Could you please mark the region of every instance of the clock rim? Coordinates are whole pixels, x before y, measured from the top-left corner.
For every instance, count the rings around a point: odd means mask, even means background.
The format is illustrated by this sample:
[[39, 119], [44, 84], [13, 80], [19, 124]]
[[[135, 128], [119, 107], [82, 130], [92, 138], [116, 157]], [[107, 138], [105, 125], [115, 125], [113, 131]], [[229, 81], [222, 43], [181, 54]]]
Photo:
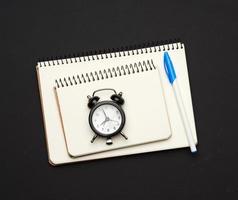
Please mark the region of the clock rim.
[[[100, 136], [105, 137], [111, 137], [116, 135], [120, 133], [124, 127], [126, 119], [124, 109], [123, 111], [122, 107], [114, 102], [110, 101], [102, 101], [98, 103], [91, 109], [91, 110], [89, 114], [88, 121], [89, 119], [89, 124], [94, 133]], [[122, 117], [121, 124], [119, 128], [114, 132], [110, 134], [104, 134], [98, 131], [94, 126], [92, 120], [92, 118], [94, 111], [99, 107], [103, 105], [111, 105], [117, 108], [119, 111]]]

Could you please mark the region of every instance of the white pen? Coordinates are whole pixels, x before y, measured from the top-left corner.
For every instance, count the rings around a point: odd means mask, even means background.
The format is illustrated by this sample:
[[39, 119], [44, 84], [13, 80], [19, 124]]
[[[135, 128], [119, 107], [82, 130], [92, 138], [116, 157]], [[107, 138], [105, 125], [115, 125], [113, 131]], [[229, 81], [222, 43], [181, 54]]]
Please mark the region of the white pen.
[[168, 78], [170, 83], [173, 88], [173, 90], [177, 104], [182, 121], [186, 134], [187, 138], [190, 148], [191, 152], [193, 153], [197, 152], [196, 146], [194, 140], [192, 133], [192, 131], [188, 118], [183, 101], [180, 91], [179, 84], [178, 86], [177, 78], [173, 64], [167, 51], [164, 54], [164, 67]]

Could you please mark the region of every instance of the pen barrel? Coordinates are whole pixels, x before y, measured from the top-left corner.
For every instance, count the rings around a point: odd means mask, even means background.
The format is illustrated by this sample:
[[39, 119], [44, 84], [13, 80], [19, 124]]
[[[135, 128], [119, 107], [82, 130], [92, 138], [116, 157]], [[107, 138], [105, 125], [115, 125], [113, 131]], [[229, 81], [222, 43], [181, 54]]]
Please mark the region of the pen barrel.
[[184, 104], [181, 94], [180, 89], [176, 78], [173, 83], [173, 88], [176, 100], [180, 114], [182, 123], [186, 133], [187, 138], [190, 148], [191, 152], [195, 152], [197, 151], [196, 147], [192, 133], [192, 130], [188, 118]]

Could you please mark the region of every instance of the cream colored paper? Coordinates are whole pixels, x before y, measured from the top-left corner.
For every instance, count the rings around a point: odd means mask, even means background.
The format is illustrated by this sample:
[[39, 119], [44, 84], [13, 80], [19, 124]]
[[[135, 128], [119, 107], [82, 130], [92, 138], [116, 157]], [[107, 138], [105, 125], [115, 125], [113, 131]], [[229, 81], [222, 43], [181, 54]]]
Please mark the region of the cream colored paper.
[[[64, 64], [59, 60], [57, 65], [52, 65], [57, 63], [57, 61], [42, 62], [37, 64], [37, 72], [44, 122], [45, 132], [47, 143], [49, 162], [54, 165], [97, 159], [134, 154], [178, 148], [187, 147], [188, 144], [180, 116], [177, 107], [172, 89], [167, 79], [163, 66], [163, 48], [165, 48], [169, 53], [176, 68], [177, 78], [181, 88], [181, 92], [192, 129], [194, 138], [197, 143], [197, 140], [192, 103], [187, 68], [184, 45], [180, 43], [176, 43], [168, 45], [160, 46], [155, 47], [123, 52], [120, 57], [119, 52], [111, 54], [105, 54], [80, 58], [72, 58], [72, 64], [70, 59], [67, 59], [68, 64], [65, 64], [67, 60], [63, 60]], [[160, 73], [170, 120], [172, 131], [172, 137], [165, 141], [161, 141], [153, 143], [105, 152], [99, 153], [78, 158], [73, 158], [68, 155], [58, 108], [54, 88], [56, 79], [63, 77], [71, 76], [77, 73], [83, 73], [88, 67], [96, 70], [101, 67], [109, 66], [122, 65], [129, 63], [137, 62], [139, 60], [146, 60], [152, 58]], [[172, 49], [172, 47], [178, 46], [177, 48]]]
[[[117, 71], [118, 76], [110, 77], [109, 71], [104, 74], [104, 77], [108, 76], [108, 78], [97, 80], [79, 84], [74, 84], [72, 77], [66, 82], [68, 86], [60, 87], [56, 89], [65, 137], [68, 152], [70, 156], [77, 157], [126, 147], [168, 139], [171, 135], [169, 120], [162, 87], [158, 69], [154, 69], [151, 65], [142, 66], [137, 63], [138, 66], [134, 69], [134, 73], [127, 73], [128, 69], [120, 70], [121, 76], [119, 76], [119, 72]], [[126, 140], [120, 135], [112, 137], [113, 143], [112, 145], [106, 145], [105, 142], [106, 142], [105, 138], [99, 137], [91, 144], [91, 140], [95, 134], [94, 133], [89, 126], [88, 117], [90, 111], [87, 105], [88, 101], [87, 96], [92, 94], [95, 90], [104, 88], [112, 88], [119, 92], [123, 92], [123, 97], [125, 100], [125, 104], [121, 107], [124, 109], [126, 117], [126, 123], [122, 132], [129, 138]], [[110, 100], [111, 92], [97, 94], [101, 99]], [[95, 70], [88, 68], [87, 74], [91, 74]], [[102, 68], [101, 71], [107, 70], [111, 68]], [[122, 74], [126, 71], [126, 75]], [[94, 74], [93, 77], [97, 78]]]

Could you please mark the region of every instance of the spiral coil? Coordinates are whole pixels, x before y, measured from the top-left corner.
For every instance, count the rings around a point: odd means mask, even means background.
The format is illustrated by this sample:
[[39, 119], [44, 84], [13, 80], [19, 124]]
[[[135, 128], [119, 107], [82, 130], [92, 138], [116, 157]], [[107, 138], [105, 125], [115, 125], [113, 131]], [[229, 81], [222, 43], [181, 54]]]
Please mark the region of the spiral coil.
[[141, 61], [140, 61], [136, 63], [114, 67], [106, 69], [81, 74], [77, 74], [73, 76], [60, 78], [55, 80], [56, 88], [66, 87], [85, 83], [90, 82], [117, 77], [127, 75], [144, 72], [154, 70], [156, 69], [152, 59], [151, 60]]
[[141, 45], [138, 45], [123, 47], [116, 49], [111, 49], [100, 51], [92, 51], [80, 54], [67, 55], [67, 56], [53, 58], [47, 58], [47, 60], [38, 62], [38, 66], [41, 67], [54, 66], [67, 64], [74, 63], [90, 61], [95, 60], [107, 59], [111, 58], [122, 57], [133, 55], [145, 54], [148, 53], [166, 51], [185, 48], [184, 47], [184, 45], [177, 39], [175, 40], [157, 42], [153, 42]]

